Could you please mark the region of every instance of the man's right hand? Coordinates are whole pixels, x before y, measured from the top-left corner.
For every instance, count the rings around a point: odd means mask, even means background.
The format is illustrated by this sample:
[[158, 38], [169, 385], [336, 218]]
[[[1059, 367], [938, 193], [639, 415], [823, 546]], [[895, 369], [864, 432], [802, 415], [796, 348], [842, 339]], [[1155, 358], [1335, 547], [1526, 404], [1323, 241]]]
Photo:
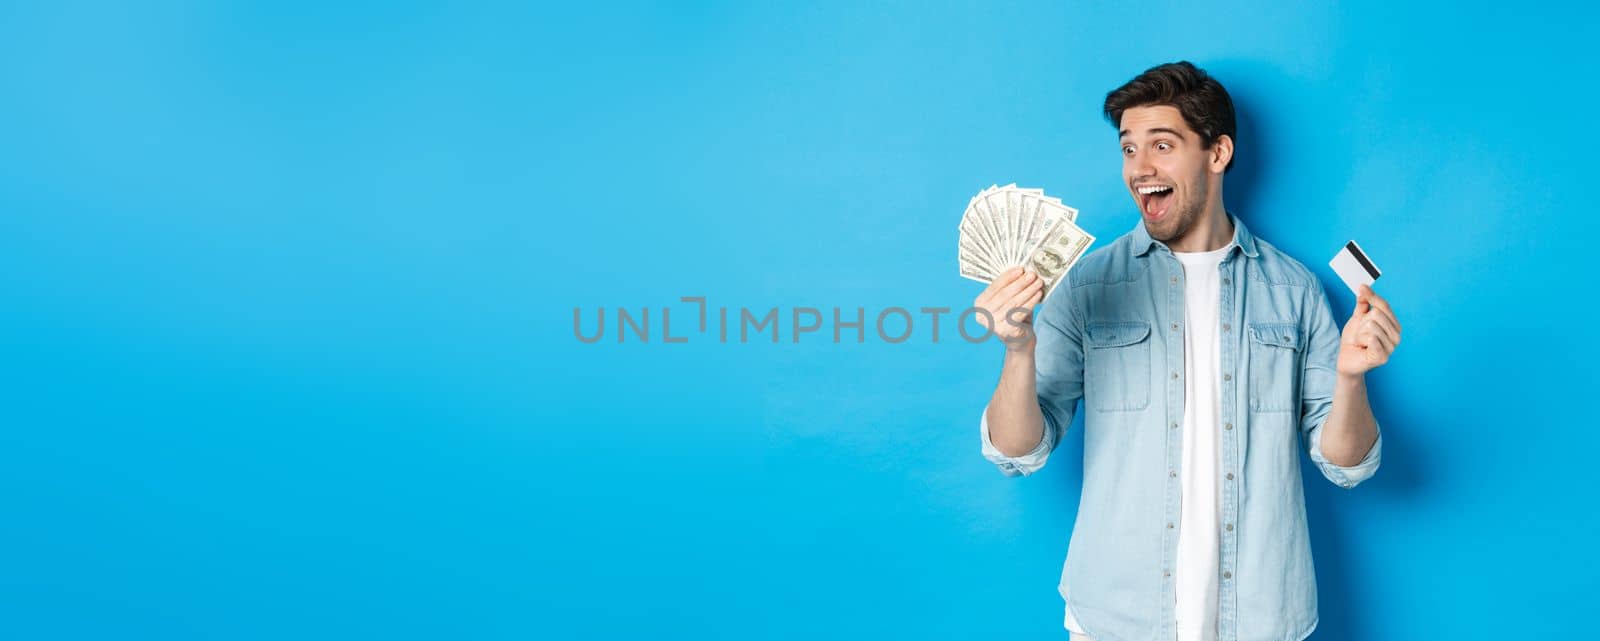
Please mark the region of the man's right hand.
[[988, 313], [977, 315], [979, 322], [1001, 339], [1010, 351], [1031, 350], [1036, 342], [1031, 322], [1033, 307], [1042, 301], [1044, 281], [1035, 274], [1020, 267], [1013, 267], [1001, 273], [974, 301], [974, 306]]

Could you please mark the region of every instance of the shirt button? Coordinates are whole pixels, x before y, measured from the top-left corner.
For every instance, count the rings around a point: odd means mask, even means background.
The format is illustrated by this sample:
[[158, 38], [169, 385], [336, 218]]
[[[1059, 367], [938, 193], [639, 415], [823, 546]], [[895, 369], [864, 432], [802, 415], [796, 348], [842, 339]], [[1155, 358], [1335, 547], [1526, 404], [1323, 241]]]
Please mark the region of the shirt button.
[[1230, 283], [1230, 279], [1228, 278], [1223, 278], [1221, 282], [1224, 285], [1229, 285]]
[[1223, 373], [1223, 380], [1226, 381], [1230, 381], [1231, 379], [1231, 374], [1229, 374], [1225, 373], [1224, 375]]
[[1232, 576], [1230, 571], [1225, 571], [1222, 576], [1226, 579], [1231, 579], [1231, 575]]
[[1176, 276], [1172, 276], [1171, 279], [1171, 283], [1175, 284], [1179, 281], [1178, 280]]
[[1228, 430], [1232, 430], [1233, 426], [1231, 422], [1225, 424], [1225, 429]]
[[1169, 471], [1169, 477], [1175, 478], [1177, 476], [1176, 475], [1175, 471]]
[[1232, 480], [1235, 478], [1234, 477], [1233, 473], [1227, 473], [1226, 475], [1226, 479], [1228, 480]]
[[1226, 530], [1229, 531], [1233, 531], [1234, 527], [1232, 523], [1226, 525]]
[[1176, 330], [1178, 329], [1179, 325], [1175, 322], [1171, 324], [1171, 329]]
[[1170, 522], [1166, 524], [1168, 529], [1172, 529], [1174, 528], [1174, 524]]
[[1224, 323], [1222, 326], [1222, 330], [1225, 332], [1229, 331], [1231, 326], [1229, 323]]
[[1170, 571], [1168, 570], [1164, 570], [1163, 572], [1163, 576], [1166, 577], [1170, 577]]
[[1171, 425], [1172, 428], [1175, 429], [1179, 427], [1179, 424], [1176, 422], [1172, 422]]
[[1171, 378], [1173, 379], [1177, 379], [1179, 374], [1175, 371], [1171, 373]]

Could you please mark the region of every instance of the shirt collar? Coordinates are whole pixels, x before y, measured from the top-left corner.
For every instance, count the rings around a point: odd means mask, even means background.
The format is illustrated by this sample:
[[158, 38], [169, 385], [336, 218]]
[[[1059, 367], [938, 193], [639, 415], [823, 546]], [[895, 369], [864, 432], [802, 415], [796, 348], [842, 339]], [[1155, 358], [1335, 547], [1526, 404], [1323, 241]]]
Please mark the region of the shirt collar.
[[[1247, 257], [1256, 258], [1258, 254], [1253, 236], [1239, 218], [1231, 212], [1226, 212], [1234, 227], [1234, 236], [1229, 246], [1237, 246]], [[1134, 256], [1142, 256], [1148, 253], [1154, 246], [1159, 245], [1166, 247], [1165, 243], [1153, 239], [1149, 234], [1141, 218], [1135, 225], [1132, 235], [1131, 251]]]

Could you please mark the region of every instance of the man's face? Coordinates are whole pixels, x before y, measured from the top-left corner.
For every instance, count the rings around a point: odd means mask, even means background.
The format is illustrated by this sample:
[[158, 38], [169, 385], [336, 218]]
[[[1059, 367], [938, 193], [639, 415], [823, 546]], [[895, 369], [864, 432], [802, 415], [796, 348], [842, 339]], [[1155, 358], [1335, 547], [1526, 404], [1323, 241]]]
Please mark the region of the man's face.
[[1142, 219], [1151, 237], [1162, 242], [1169, 242], [1183, 237], [1203, 217], [1210, 192], [1209, 176], [1214, 170], [1220, 181], [1221, 167], [1216, 164], [1217, 155], [1203, 145], [1198, 134], [1189, 127], [1175, 107], [1162, 105], [1128, 108], [1122, 115], [1119, 140], [1123, 157], [1123, 178], [1142, 214]]

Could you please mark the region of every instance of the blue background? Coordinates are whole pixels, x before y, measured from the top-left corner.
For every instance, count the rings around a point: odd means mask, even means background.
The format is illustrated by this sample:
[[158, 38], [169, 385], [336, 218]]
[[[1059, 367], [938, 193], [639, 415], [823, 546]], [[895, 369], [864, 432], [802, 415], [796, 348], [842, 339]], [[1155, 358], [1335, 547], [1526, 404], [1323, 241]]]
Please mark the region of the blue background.
[[[1306, 471], [1323, 618], [1314, 639], [1569, 638], [1590, 626], [1597, 587], [1592, 275], [1596, 15], [1591, 10], [1380, 2], [1297, 9], [1276, 3], [990, 4], [506, 6], [405, 2], [346, 6], [267, 3], [25, 4], [0, 9], [0, 208], [0, 409], [0, 635], [9, 638], [919, 638], [1065, 638], [1056, 586], [1077, 502], [1082, 441], [1077, 426], [1038, 476], [1008, 479], [980, 457], [976, 420], [998, 374], [1000, 347], [917, 333], [899, 345], [875, 337], [870, 315], [890, 306], [967, 306], [980, 287], [955, 275], [955, 224], [969, 196], [993, 182], [1043, 187], [1083, 211], [1079, 222], [1106, 242], [1136, 225], [1111, 128], [1097, 112], [1104, 93], [1150, 65], [1186, 57], [1219, 76], [1240, 106], [1237, 165], [1226, 181], [1227, 203], [1258, 233], [1318, 271], [1342, 320], [1352, 303], [1325, 263], [1346, 239], [1357, 238], [1386, 273], [1379, 284], [1405, 324], [1405, 345], [1370, 381], [1387, 446], [1379, 475], [1349, 493]], [[831, 323], [800, 341], [724, 343], [692, 331], [681, 296], [705, 296], [712, 307], [867, 309], [867, 341], [832, 344]], [[652, 308], [652, 341], [576, 341], [573, 310]], [[676, 344], [661, 343], [659, 308], [673, 306]]]

